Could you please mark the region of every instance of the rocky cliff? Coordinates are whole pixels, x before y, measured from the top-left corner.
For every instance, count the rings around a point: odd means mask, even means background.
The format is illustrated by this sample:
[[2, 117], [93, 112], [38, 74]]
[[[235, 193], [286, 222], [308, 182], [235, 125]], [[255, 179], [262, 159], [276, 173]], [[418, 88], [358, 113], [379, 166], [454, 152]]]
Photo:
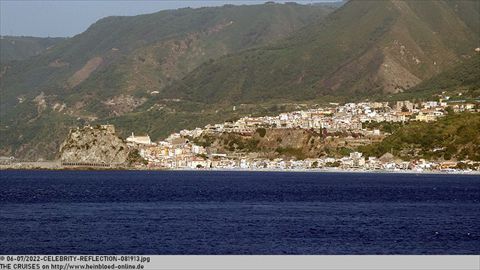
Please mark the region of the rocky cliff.
[[260, 128], [254, 134], [248, 135], [243, 135], [236, 133], [229, 133], [202, 135], [201, 137], [193, 139], [193, 143], [206, 147], [208, 151], [220, 153], [249, 155], [250, 157], [277, 158], [292, 158], [297, 159], [314, 158], [328, 156], [342, 157], [357, 149], [360, 146], [366, 145], [382, 139], [378, 136], [374, 138], [354, 133], [346, 132], [328, 133], [328, 138], [326, 138], [319, 133], [314, 131], [299, 129], [266, 129]]
[[102, 164], [106, 164], [117, 165], [126, 163], [129, 155], [129, 149], [124, 140], [116, 135], [114, 126], [110, 125], [103, 125], [94, 127], [88, 126], [80, 128], [71, 129], [66, 139], [60, 149], [60, 158], [63, 163]]

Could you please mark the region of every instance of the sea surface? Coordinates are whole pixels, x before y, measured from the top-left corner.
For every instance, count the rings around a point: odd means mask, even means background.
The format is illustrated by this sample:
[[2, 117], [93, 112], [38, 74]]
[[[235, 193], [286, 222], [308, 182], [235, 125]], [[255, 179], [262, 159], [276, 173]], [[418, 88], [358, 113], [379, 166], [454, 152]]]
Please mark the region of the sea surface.
[[129, 171], [0, 171], [0, 254], [480, 254], [480, 177], [471, 175], [387, 174], [344, 173], [233, 172]]

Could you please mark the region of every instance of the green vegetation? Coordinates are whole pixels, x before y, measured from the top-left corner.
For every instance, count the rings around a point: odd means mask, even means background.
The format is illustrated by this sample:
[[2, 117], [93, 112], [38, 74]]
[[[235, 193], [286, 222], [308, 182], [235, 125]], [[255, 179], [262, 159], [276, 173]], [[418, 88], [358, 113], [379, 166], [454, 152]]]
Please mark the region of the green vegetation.
[[455, 159], [459, 160], [468, 159], [476, 161], [480, 161], [480, 114], [476, 113], [464, 113], [460, 114], [447, 115], [436, 122], [429, 123], [419, 122], [413, 122], [398, 129], [391, 135], [387, 137], [381, 142], [358, 148], [365, 156], [374, 156], [379, 157], [385, 153], [389, 152], [405, 160], [409, 160], [414, 158], [437, 159], [444, 159], [446, 160]]
[[381, 132], [392, 133], [404, 126], [406, 124], [399, 122], [367, 122], [362, 124], [362, 127], [368, 129], [372, 130], [373, 129], [379, 129]]
[[477, 169], [479, 165], [477, 162], [477, 164], [473, 163], [471, 164], [467, 164], [462, 162], [458, 162], [456, 168], [462, 170], [470, 169], [473, 170], [477, 170]]
[[[147, 95], [152, 91], [159, 91], [174, 80], [182, 77], [194, 68], [202, 64], [227, 54], [266, 44], [285, 37], [309, 23], [325, 16], [332, 11], [331, 7], [276, 4], [272, 5], [230, 6], [193, 9], [187, 8], [175, 10], [166, 10], [151, 14], [126, 17], [108, 17], [98, 21], [81, 34], [58, 43], [54, 48], [28, 60], [9, 64], [6, 72], [2, 77], [2, 110], [6, 113], [17, 103], [16, 99], [20, 94], [32, 99], [42, 91], [47, 95], [53, 95], [70, 105], [83, 101], [89, 105], [81, 109], [103, 117], [112, 112], [101, 103], [107, 98], [122, 94], [140, 94]], [[95, 57], [102, 57], [102, 64], [72, 91], [66, 82], [89, 61]]]
[[[444, 91], [446, 95], [450, 95], [454, 99], [459, 99], [480, 98], [480, 53], [478, 53], [464, 62], [429, 79], [401, 94], [391, 97], [396, 100], [414, 99], [435, 99]], [[461, 93], [461, 97], [457, 95]]]
[[[285, 39], [269, 46], [261, 47], [226, 56], [200, 66], [180, 81], [165, 89], [164, 96], [174, 97], [212, 104], [225, 103], [253, 103], [274, 100], [311, 100], [322, 96], [347, 97], [351, 100], [383, 95], [384, 91], [393, 91], [413, 86], [412, 78], [428, 79], [441, 69], [445, 69], [463, 61], [462, 55], [473, 55], [479, 35], [477, 30], [480, 26], [478, 22], [474, 25], [465, 24], [461, 21], [468, 18], [456, 12], [466, 11], [464, 5], [478, 12], [479, 6], [466, 1], [455, 1], [455, 8], [443, 1], [350, 1], [323, 20], [309, 25]], [[398, 66], [398, 70], [391, 74], [386, 75], [382, 68], [390, 65]], [[406, 61], [406, 53], [424, 57], [418, 63], [409, 55]], [[395, 81], [396, 86], [391, 86], [389, 81]], [[395, 29], [402, 29], [401, 33]], [[386, 63], [387, 59], [393, 63]], [[379, 50], [386, 47], [390, 49]]]
[[298, 160], [302, 160], [306, 158], [306, 156], [303, 150], [303, 148], [297, 148], [289, 147], [281, 148], [283, 147], [278, 147], [275, 151], [280, 155], [289, 157], [293, 157], [297, 159]]
[[210, 147], [215, 140], [216, 139], [212, 136], [209, 136], [205, 135], [201, 137], [199, 137], [192, 139], [192, 142], [196, 144], [197, 145], [204, 147]]
[[334, 162], [328, 162], [324, 165], [327, 167], [333, 168], [336, 167], [340, 167], [341, 164], [340, 161], [336, 161]]
[[[351, 1], [337, 9], [318, 5], [271, 4], [248, 6], [227, 6], [211, 8], [168, 10], [152, 14], [129, 17], [109, 17], [98, 21], [82, 34], [59, 42], [51, 49], [23, 61], [1, 63], [0, 135], [9, 137], [0, 142], [0, 153], [31, 158], [53, 156], [69, 127], [89, 123], [114, 123], [122, 135], [126, 136], [132, 131], [150, 134], [154, 141], [183, 128], [194, 128], [247, 115], [270, 115], [296, 108], [284, 104], [316, 102], [349, 101], [367, 98], [384, 98], [384, 92], [392, 81], [400, 81], [398, 87], [405, 90], [410, 87], [411, 81], [399, 79], [415, 77], [423, 80], [464, 61], [474, 54], [473, 49], [478, 46], [479, 6], [475, 1]], [[477, 95], [475, 71], [478, 63], [474, 65], [470, 73], [455, 73], [465, 77], [466, 90], [471, 97]], [[387, 60], [400, 71], [392, 75], [382, 69]], [[44, 92], [46, 110], [33, 100]], [[255, 142], [243, 142], [234, 146], [254, 150]], [[86, 65], [90, 60], [101, 57], [97, 67]], [[444, 81], [423, 87], [427, 89], [437, 89]], [[52, 110], [57, 105], [65, 104], [65, 110]], [[79, 80], [78, 85], [69, 84], [73, 78]], [[448, 78], [448, 86], [459, 75]], [[112, 103], [109, 99], [128, 96]], [[413, 60], [413, 56], [420, 56], [419, 63]]]
[[264, 128], [258, 128], [257, 130], [256, 128], [256, 133], [260, 135], [259, 136], [262, 138], [265, 137], [266, 133], [266, 129]]
[[142, 158], [138, 150], [139, 149], [134, 149], [130, 151], [127, 158], [127, 163], [128, 161], [129, 165], [140, 164], [146, 165], [149, 163], [143, 158]]
[[28, 58], [39, 54], [50, 48], [60, 42], [65, 40], [65, 38], [54, 38], [24, 37], [4, 36], [0, 36], [0, 62], [4, 63], [15, 60], [23, 60]]
[[[132, 131], [149, 133], [155, 140], [181, 128], [190, 128], [244, 115], [247, 111], [233, 112], [225, 109], [225, 114], [216, 114], [222, 108], [191, 102], [173, 103], [155, 99], [149, 92], [158, 91], [203, 63], [211, 61], [227, 54], [266, 44], [284, 37], [311, 22], [325, 17], [333, 8], [320, 6], [316, 7], [292, 4], [269, 4], [271, 5], [229, 6], [194, 9], [167, 10], [152, 14], [129, 17], [110, 17], [99, 20], [83, 33], [72, 38], [60, 41], [53, 48], [27, 60], [0, 64], [1, 83], [0, 116], [2, 123], [2, 132], [9, 138], [0, 142], [0, 153], [33, 158], [40, 156], [51, 158], [69, 127], [91, 122], [90, 117], [98, 117], [97, 123], [109, 122], [116, 125], [123, 137]], [[106, 106], [104, 101], [123, 94], [149, 99], [143, 106], [130, 108], [132, 112], [118, 116], [112, 113], [119, 108]], [[83, 81], [72, 89], [68, 86], [67, 81], [93, 57], [102, 57], [102, 64]], [[67, 116], [62, 112], [45, 112], [36, 110], [36, 104], [31, 101], [42, 92], [46, 95], [47, 106], [65, 103], [71, 116]], [[165, 105], [165, 109], [149, 111], [150, 107], [159, 104]], [[55, 134], [52, 141], [52, 136], [38, 137], [36, 133]], [[59, 131], [53, 126], [63, 126], [65, 130]], [[35, 146], [46, 144], [53, 145], [47, 148]], [[30, 127], [40, 125], [39, 131]], [[20, 105], [19, 98], [27, 100]], [[62, 123], [50, 123], [48, 119]], [[6, 47], [2, 45], [2, 54]]]
[[[204, 63], [214, 61], [224, 55], [267, 44], [283, 38], [312, 22], [321, 19], [335, 9], [328, 6], [311, 6], [292, 4], [270, 4], [214, 7], [195, 9], [166, 10], [151, 14], [128, 17], [110, 17], [99, 20], [80, 35], [59, 42], [52, 48], [38, 55], [22, 61], [0, 63], [1, 88], [0, 113], [2, 133], [10, 138], [0, 141], [0, 153], [31, 158], [41, 156], [51, 158], [63, 136], [70, 127], [92, 122], [95, 117], [98, 123], [109, 122], [115, 124], [124, 136], [133, 130], [151, 134], [155, 140], [175, 130], [194, 127], [225, 120], [224, 117], [237, 117], [245, 114], [225, 110], [225, 115], [216, 115], [218, 110], [224, 110], [220, 105], [214, 107], [196, 103], [184, 102], [178, 104], [166, 103], [161, 97], [157, 100], [151, 92], [156, 91], [161, 92], [163, 88]], [[68, 111], [56, 112], [37, 111], [35, 102], [30, 102], [42, 92], [50, 109], [55, 103], [65, 104]], [[142, 106], [116, 102], [116, 106], [106, 106], [108, 99], [126, 94], [137, 99], [146, 98], [147, 102]], [[65, 130], [55, 133], [55, 139], [39, 138], [31, 142], [24, 138], [35, 138], [34, 134], [55, 131], [54, 126], [64, 126]], [[95, 68], [89, 67], [77, 74], [93, 57], [101, 57], [101, 64]], [[69, 79], [83, 75], [85, 79], [75, 86], [68, 84]], [[35, 146], [53, 142], [54, 147], [46, 151]], [[165, 106], [164, 110], [149, 111], [150, 106]], [[33, 129], [39, 119], [43, 119], [39, 130]], [[47, 118], [61, 123], [49, 123]], [[6, 47], [2, 45], [2, 54]]]
[[[66, 138], [70, 128], [75, 126], [79, 123], [72, 117], [50, 111], [45, 111], [33, 121], [21, 121], [22, 117], [17, 118], [17, 122], [7, 122], [5, 118], [0, 117], [0, 155], [10, 155], [15, 152], [17, 157], [31, 159], [35, 160], [39, 158], [50, 159], [56, 158], [62, 141]], [[19, 113], [19, 116], [32, 117], [28, 110], [23, 110], [23, 113]]]
[[259, 150], [257, 146], [258, 146], [259, 140], [257, 140], [253, 138], [246, 138], [239, 136], [234, 135], [236, 134], [225, 134], [222, 138], [221, 140], [225, 147], [227, 149], [231, 152], [255, 152]]
[[476, 98], [480, 97], [480, 54], [474, 56], [470, 59], [463, 63], [436, 76], [431, 79], [424, 82], [413, 89], [411, 91], [425, 92], [429, 93], [443, 91], [451, 92], [455, 93], [459, 90], [463, 92], [463, 98]]
[[350, 148], [344, 147], [339, 147], [341, 148], [337, 149], [337, 153], [341, 156], [343, 156], [341, 157], [347, 156], [351, 153], [355, 151], [354, 150]]

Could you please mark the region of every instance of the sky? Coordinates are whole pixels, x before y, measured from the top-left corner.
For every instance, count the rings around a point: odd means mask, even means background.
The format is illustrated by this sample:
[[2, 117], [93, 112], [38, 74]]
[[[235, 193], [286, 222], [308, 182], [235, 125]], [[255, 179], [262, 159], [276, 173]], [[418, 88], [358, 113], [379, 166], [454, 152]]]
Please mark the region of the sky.
[[[84, 31], [92, 24], [103, 17], [116, 15], [117, 16], [127, 16], [157, 12], [161, 10], [188, 7], [195, 8], [209, 6], [220, 6], [226, 4], [232, 4], [236, 5], [247, 4], [261, 4], [268, 0], [193, 0], [185, 1], [163, 0], [53, 0], [47, 1], [33, 0], [0, 0], [0, 35], [28, 36], [47, 37], [71, 37]], [[292, 2], [296, 2], [305, 4], [318, 2], [335, 1], [338, 0], [289, 0]], [[288, 1], [274, 1], [277, 2], [290, 2]]]

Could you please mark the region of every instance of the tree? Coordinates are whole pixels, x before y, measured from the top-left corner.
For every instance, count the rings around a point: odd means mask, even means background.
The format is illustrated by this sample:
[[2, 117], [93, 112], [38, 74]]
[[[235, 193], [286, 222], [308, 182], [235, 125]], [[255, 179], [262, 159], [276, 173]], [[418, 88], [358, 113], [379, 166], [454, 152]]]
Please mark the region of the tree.
[[454, 111], [452, 107], [451, 106], [447, 106], [445, 110], [445, 112], [449, 115], [450, 115], [454, 114]]
[[259, 134], [259, 136], [263, 138], [266, 134], [266, 129], [264, 128], [259, 128], [255, 131]]
[[130, 151], [128, 155], [127, 160], [130, 165], [132, 165], [136, 163], [147, 165], [148, 163], [148, 161], [143, 158], [140, 154], [138, 150], [139, 149], [135, 149], [131, 151]]

